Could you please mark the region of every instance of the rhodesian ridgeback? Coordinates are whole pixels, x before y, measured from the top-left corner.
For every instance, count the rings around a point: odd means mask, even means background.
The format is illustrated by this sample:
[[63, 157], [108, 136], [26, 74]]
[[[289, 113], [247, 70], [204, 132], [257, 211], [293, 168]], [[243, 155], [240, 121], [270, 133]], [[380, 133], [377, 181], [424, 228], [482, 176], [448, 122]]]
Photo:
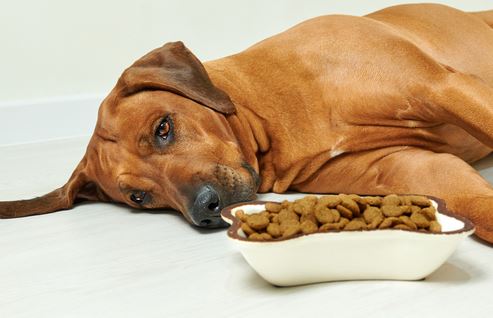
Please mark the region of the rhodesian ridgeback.
[[181, 42], [168, 43], [144, 56], [126, 69], [100, 107], [97, 124], [85, 155], [66, 184], [50, 193], [34, 199], [0, 203], [0, 215], [5, 218], [42, 214], [69, 208], [79, 200], [114, 201], [145, 209], [171, 208], [180, 211], [193, 224], [203, 227], [225, 226], [219, 214], [222, 207], [235, 202], [253, 199], [257, 191], [282, 193], [288, 190], [315, 193], [349, 193], [372, 194], [404, 193], [427, 194], [444, 199], [451, 210], [472, 220], [477, 228], [476, 235], [493, 243], [493, 188], [468, 164], [484, 157], [493, 149], [493, 11], [466, 13], [443, 5], [421, 4], [395, 6], [360, 17], [333, 15], [314, 18], [259, 43], [240, 53], [202, 64]]

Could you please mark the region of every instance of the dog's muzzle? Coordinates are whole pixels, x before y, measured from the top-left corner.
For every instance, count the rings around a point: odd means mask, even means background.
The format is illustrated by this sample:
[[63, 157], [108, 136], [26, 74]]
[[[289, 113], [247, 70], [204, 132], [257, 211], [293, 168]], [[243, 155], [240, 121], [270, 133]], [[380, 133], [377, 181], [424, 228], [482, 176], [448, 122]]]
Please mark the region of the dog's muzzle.
[[189, 211], [189, 215], [193, 223], [197, 226], [207, 228], [215, 228], [229, 226], [226, 222], [222, 220], [220, 213], [223, 208], [228, 205], [234, 203], [248, 201], [255, 198], [255, 194], [260, 184], [260, 178], [254, 169], [246, 163], [242, 163], [242, 168], [246, 170], [249, 176], [242, 181], [240, 181], [242, 178], [239, 172], [232, 169], [226, 166], [218, 165], [214, 175], [217, 181], [205, 184], [200, 187], [196, 193], [195, 198]]

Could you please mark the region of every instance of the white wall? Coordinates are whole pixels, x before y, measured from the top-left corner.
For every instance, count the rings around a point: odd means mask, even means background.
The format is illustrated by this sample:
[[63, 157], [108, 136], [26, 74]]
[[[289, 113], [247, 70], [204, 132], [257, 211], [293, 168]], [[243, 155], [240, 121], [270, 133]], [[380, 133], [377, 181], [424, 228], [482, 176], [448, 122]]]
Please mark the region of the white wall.
[[[80, 1], [58, 0], [0, 0], [0, 119], [7, 120], [6, 109], [20, 105], [19, 100], [35, 100], [56, 97], [57, 101], [66, 96], [89, 96], [92, 104], [95, 96], [102, 96], [109, 91], [124, 68], [150, 50], [168, 41], [181, 40], [202, 60], [213, 59], [239, 51], [264, 38], [279, 32], [307, 18], [332, 13], [342, 13], [360, 15], [391, 5], [406, 2], [395, 1], [265, 0], [211, 0], [207, 1], [179, 0], [146, 0], [136, 1], [114, 0], [88, 0]], [[487, 1], [451, 1], [439, 1], [466, 10], [477, 10], [493, 8]], [[0, 133], [5, 128], [0, 122]]]
[[[373, 10], [405, 1], [382, 1], [276, 0], [244, 0], [240, 1], [224, 0], [197, 1], [187, 0], [144, 0], [140, 1], [102, 0], [69, 1], [65, 0], [19, 0], [15, 1], [1, 0], [0, 15], [0, 37], [1, 41], [0, 60], [0, 101], [67, 95], [102, 94], [110, 89], [123, 69], [136, 59], [150, 50], [172, 40], [182, 40], [203, 60], [216, 58], [239, 51], [263, 38], [281, 31], [309, 17], [332, 13], [364, 14]], [[493, 8], [487, 1], [440, 1], [467, 10]]]

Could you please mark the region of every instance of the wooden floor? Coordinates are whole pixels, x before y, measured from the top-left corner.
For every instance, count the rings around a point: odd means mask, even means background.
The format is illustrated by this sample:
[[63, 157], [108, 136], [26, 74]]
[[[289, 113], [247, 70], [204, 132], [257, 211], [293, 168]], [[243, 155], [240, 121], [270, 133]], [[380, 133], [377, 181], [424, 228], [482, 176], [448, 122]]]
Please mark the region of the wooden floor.
[[[470, 238], [466, 240], [446, 263], [424, 281], [410, 282], [388, 281], [354, 281], [318, 284], [291, 288], [272, 287], [256, 274], [227, 240], [225, 231], [200, 231], [190, 226], [176, 213], [142, 213], [124, 206], [98, 203], [78, 205], [74, 210], [42, 216], [0, 221], [0, 318], [30, 317], [119, 317], [201, 317], [322, 317], [400, 317], [488, 317], [493, 311], [492, 291], [493, 281], [493, 248]], [[27, 198], [47, 192], [63, 184], [83, 154], [88, 139], [81, 138], [38, 144], [0, 147], [0, 200]], [[493, 182], [493, 156], [475, 165], [488, 180]], [[271, 194], [262, 198], [276, 197]]]

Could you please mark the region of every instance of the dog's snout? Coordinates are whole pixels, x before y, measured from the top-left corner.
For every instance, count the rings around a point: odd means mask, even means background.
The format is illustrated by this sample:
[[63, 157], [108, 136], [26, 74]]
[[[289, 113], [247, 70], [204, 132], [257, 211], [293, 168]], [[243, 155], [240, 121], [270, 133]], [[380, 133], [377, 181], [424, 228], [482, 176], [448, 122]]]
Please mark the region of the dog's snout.
[[207, 227], [211, 228], [228, 226], [227, 225], [220, 217], [220, 212], [222, 208], [222, 203], [220, 196], [216, 190], [210, 185], [206, 185], [201, 188], [198, 192], [191, 211], [191, 217], [195, 225], [202, 227]]

